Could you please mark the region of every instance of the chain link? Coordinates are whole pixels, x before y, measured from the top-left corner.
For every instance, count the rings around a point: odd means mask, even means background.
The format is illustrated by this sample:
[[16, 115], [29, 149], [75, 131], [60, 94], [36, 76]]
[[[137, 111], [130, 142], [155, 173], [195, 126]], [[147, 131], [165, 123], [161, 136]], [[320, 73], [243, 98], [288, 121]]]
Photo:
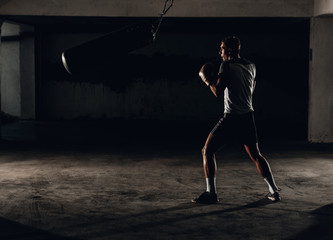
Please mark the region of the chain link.
[[[165, 0], [164, 7], [162, 13], [161, 13], [156, 25], [158, 26], [153, 25], [152, 27], [153, 39], [154, 41], [156, 37], [156, 36], [162, 22], [164, 16], [170, 9], [173, 5], [174, 0]], [[168, 3], [168, 2], [170, 2], [169, 6]]]

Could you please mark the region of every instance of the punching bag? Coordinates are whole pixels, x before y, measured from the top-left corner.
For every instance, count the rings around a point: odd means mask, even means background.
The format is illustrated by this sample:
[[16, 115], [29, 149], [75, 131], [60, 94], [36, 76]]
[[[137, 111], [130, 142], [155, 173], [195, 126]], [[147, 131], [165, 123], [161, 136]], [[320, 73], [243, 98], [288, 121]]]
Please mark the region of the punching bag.
[[62, 53], [62, 61], [64, 66], [68, 73], [74, 74], [84, 69], [97, 66], [105, 62], [117, 62], [117, 60], [126, 54], [137, 49], [139, 49], [152, 43], [154, 38], [152, 31], [152, 24], [148, 22], [139, 22], [110, 33], [102, 37], [94, 39], [81, 45], [68, 49]]

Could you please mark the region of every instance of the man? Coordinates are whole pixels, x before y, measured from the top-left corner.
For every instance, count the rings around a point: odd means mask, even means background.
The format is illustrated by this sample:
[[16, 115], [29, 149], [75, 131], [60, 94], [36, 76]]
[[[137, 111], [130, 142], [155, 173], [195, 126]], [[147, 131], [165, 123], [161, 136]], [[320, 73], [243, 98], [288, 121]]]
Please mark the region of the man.
[[256, 69], [253, 63], [240, 57], [240, 49], [241, 45], [238, 37], [233, 36], [224, 38], [221, 44], [219, 53], [222, 57], [222, 61], [218, 75], [214, 75], [211, 64], [205, 64], [200, 70], [199, 75], [203, 81], [217, 98], [224, 92], [224, 115], [219, 121], [210, 133], [202, 150], [203, 164], [207, 187], [205, 192], [192, 201], [198, 203], [209, 204], [218, 202], [216, 190], [216, 175], [217, 167], [215, 154], [221, 147], [230, 142], [234, 142], [243, 144], [247, 153], [254, 162], [259, 172], [267, 184], [269, 189], [268, 199], [274, 202], [280, 201], [279, 189], [276, 185], [269, 165], [267, 161], [261, 154], [259, 150], [252, 103], [252, 97], [255, 87], [255, 81]]

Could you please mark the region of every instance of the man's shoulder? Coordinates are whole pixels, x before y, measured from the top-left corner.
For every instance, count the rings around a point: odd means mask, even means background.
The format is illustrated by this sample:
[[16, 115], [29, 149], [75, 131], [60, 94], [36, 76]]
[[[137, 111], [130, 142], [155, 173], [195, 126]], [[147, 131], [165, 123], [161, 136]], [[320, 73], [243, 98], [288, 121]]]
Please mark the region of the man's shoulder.
[[233, 59], [229, 61], [228, 62], [232, 64], [233, 63], [245, 65], [253, 65], [255, 64], [251, 61], [245, 58], [236, 58], [238, 59]]

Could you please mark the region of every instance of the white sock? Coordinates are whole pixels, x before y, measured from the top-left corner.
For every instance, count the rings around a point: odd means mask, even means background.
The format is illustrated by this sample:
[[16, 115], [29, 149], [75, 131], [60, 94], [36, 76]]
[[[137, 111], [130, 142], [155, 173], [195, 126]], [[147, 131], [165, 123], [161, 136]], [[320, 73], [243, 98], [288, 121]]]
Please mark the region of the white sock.
[[273, 176], [271, 174], [271, 176], [264, 178], [264, 179], [268, 186], [269, 190], [269, 191], [272, 195], [273, 193], [278, 191], [278, 188], [275, 183]]
[[216, 179], [215, 177], [213, 178], [206, 178], [206, 187], [207, 185], [206, 191], [209, 192], [216, 193]]

